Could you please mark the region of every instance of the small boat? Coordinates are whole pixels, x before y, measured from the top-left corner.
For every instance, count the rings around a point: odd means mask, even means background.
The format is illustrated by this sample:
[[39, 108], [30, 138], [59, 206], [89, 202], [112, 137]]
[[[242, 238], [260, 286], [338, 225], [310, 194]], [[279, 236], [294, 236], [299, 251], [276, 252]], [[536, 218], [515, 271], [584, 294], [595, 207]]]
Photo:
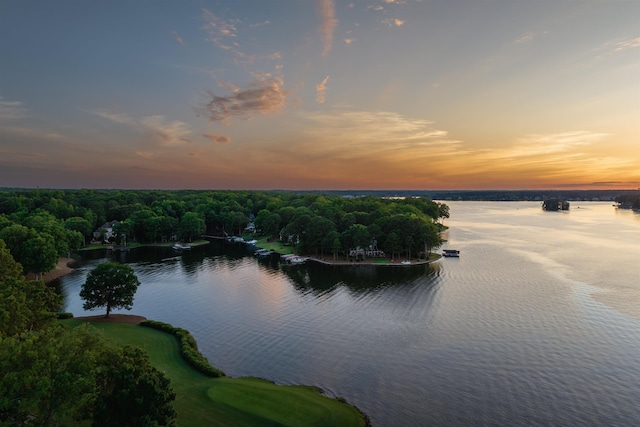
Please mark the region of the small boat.
[[192, 247], [187, 245], [183, 245], [179, 243], [177, 243], [172, 246], [173, 249], [178, 251], [187, 250], [191, 250], [192, 248]]
[[254, 254], [256, 257], [263, 258], [270, 257], [273, 252], [273, 251], [265, 249], [257, 249]]
[[403, 260], [405, 261], [401, 261], [401, 264], [406, 265], [410, 265], [411, 263], [411, 261], [407, 260]]
[[287, 254], [289, 255], [282, 255], [280, 258], [281, 262], [282, 262], [286, 264], [299, 264], [303, 263], [307, 261], [307, 258], [301, 257], [297, 255], [291, 254]]
[[460, 250], [450, 249], [444, 249], [442, 255], [445, 257], [459, 257]]

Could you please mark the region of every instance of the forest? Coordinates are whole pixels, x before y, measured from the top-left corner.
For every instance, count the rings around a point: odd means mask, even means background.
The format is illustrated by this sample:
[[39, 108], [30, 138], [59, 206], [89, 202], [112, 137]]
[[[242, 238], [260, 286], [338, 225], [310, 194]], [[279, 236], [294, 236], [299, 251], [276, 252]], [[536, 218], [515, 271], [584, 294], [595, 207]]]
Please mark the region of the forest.
[[[251, 233], [292, 245], [298, 254], [322, 256], [347, 257], [356, 248], [382, 251], [389, 257], [426, 257], [430, 251], [442, 243], [440, 235], [444, 221], [449, 215], [448, 206], [423, 197], [389, 198], [369, 196], [353, 197], [325, 194], [298, 194], [290, 192], [229, 191], [101, 190], [46, 190], [0, 191], [0, 236], [16, 261], [23, 265], [24, 273], [31, 272], [38, 276], [54, 267], [58, 257], [65, 257], [95, 241], [101, 242], [107, 238], [112, 244], [154, 244], [179, 240], [189, 242], [205, 235], [221, 237]], [[113, 224], [113, 235], [105, 237], [105, 224]]]

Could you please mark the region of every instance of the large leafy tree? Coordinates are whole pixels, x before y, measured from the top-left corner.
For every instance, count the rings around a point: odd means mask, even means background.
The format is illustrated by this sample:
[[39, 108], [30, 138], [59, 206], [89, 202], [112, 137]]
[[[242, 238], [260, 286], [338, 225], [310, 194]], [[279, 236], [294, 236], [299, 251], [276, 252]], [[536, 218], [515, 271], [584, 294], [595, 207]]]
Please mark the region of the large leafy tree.
[[64, 220], [64, 227], [68, 230], [75, 231], [81, 233], [83, 238], [82, 243], [85, 244], [88, 236], [90, 239], [93, 229], [92, 224], [86, 219], [82, 217], [72, 217]]
[[4, 240], [0, 239], [0, 284], [3, 284], [4, 281], [8, 279], [16, 279], [21, 277], [22, 269], [21, 265], [15, 261], [5, 243]]
[[61, 297], [56, 292], [41, 281], [26, 281], [22, 273], [22, 268], [12, 257], [2, 240], [0, 241], [0, 337], [16, 335], [23, 331], [41, 328], [55, 320], [54, 312], [61, 305]]
[[24, 273], [33, 272], [37, 274], [49, 271], [55, 267], [58, 256], [52, 236], [45, 232], [39, 233], [35, 230], [17, 223], [4, 228], [0, 232], [0, 239], [4, 240], [14, 259], [22, 265]]
[[201, 216], [194, 212], [187, 212], [182, 216], [179, 226], [179, 233], [182, 239], [191, 242], [194, 237], [198, 237], [205, 233], [206, 228], [205, 223]]
[[128, 346], [111, 351], [104, 359], [104, 364], [97, 377], [97, 398], [94, 405], [92, 426], [97, 427], [122, 426], [140, 427], [159, 426], [173, 426], [177, 415], [171, 404], [176, 396], [170, 386], [170, 382], [163, 373], [152, 366], [146, 353], [140, 348]]
[[101, 307], [106, 307], [106, 313], [105, 317], [108, 317], [112, 309], [121, 308], [130, 310], [132, 306], [135, 293], [140, 283], [137, 277], [130, 266], [113, 262], [106, 262], [99, 265], [88, 274], [86, 281], [82, 286], [80, 297], [85, 300], [83, 307], [86, 311]]
[[0, 425], [23, 425], [46, 426], [60, 425], [61, 421], [73, 418], [79, 420], [88, 418], [86, 410], [94, 395], [94, 379], [96, 354], [102, 350], [101, 336], [87, 326], [68, 330], [61, 326], [33, 331], [28, 331], [16, 336], [0, 338]]

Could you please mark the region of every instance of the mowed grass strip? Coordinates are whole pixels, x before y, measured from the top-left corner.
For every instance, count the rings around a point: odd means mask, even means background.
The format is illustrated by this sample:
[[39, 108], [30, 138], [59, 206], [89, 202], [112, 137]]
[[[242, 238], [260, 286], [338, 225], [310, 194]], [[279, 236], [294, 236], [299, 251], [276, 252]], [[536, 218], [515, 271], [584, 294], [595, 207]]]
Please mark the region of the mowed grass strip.
[[[240, 378], [210, 378], [200, 373], [185, 362], [179, 352], [177, 339], [171, 334], [133, 324], [120, 323], [92, 322], [93, 326], [103, 331], [106, 337], [122, 345], [137, 345], [147, 349], [152, 365], [166, 374], [177, 396], [174, 407], [178, 414], [178, 426], [227, 426], [231, 427], [272, 426], [308, 426], [312, 427], [365, 426], [365, 417], [353, 407], [337, 400], [323, 396], [314, 387], [298, 386], [280, 386], [262, 379], [248, 377]], [[80, 325], [80, 320], [70, 319], [59, 322], [72, 326]]]
[[282, 255], [293, 254], [293, 246], [289, 245], [284, 245], [280, 240], [274, 241], [267, 241], [267, 237], [260, 237], [255, 245], [259, 248], [270, 250], [277, 252]]

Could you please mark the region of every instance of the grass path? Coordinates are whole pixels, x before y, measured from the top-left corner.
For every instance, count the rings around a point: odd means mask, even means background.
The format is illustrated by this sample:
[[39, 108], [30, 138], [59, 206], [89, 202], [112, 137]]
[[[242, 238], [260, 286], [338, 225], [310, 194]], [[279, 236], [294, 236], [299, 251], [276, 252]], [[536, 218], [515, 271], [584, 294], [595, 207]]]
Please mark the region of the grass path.
[[[176, 338], [170, 334], [133, 324], [92, 322], [93, 326], [104, 332], [105, 336], [120, 344], [139, 345], [147, 350], [152, 364], [167, 375], [177, 396], [174, 406], [178, 414], [178, 426], [227, 426], [231, 427], [270, 426], [285, 426], [334, 427], [365, 426], [365, 419], [356, 409], [335, 399], [331, 399], [321, 395], [315, 388], [303, 386], [279, 386], [265, 380], [250, 377], [238, 378], [208, 378], [188, 365], [180, 356]], [[60, 322], [72, 326], [78, 325], [82, 321], [71, 319]]]

